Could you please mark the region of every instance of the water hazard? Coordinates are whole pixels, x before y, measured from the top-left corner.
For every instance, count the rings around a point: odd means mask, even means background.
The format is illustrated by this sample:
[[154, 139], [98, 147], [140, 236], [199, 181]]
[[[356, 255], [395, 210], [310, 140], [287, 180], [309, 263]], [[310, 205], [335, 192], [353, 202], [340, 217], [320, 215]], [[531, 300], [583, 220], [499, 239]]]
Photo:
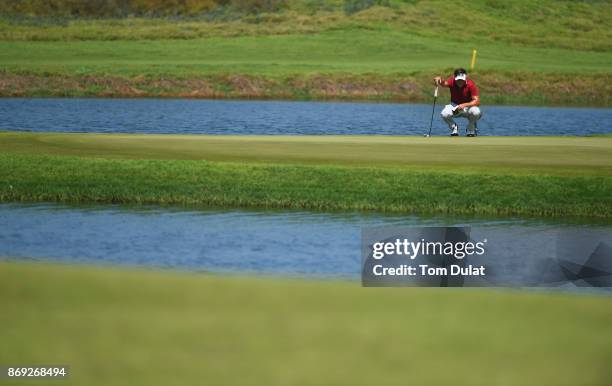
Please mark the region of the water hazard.
[[[396, 103], [366, 103], [200, 100], [178, 99], [103, 99], [2, 98], [0, 102], [0, 130], [123, 133], [290, 135], [422, 135], [428, 130], [431, 114], [431, 105]], [[483, 105], [484, 116], [479, 123], [480, 135], [508, 136], [513, 135], [575, 135], [612, 134], [612, 109], [493, 106]], [[439, 117], [443, 101], [437, 105], [432, 135], [448, 135], [448, 129]], [[464, 130], [466, 121], [459, 120]]]
[[519, 245], [512, 253], [516, 256], [522, 250], [538, 249], [538, 234], [544, 226], [546, 232], [555, 227], [570, 229], [594, 228], [598, 232], [612, 232], [612, 226], [608, 224], [559, 223], [552, 220], [508, 218], [496, 219], [440, 217], [425, 217], [368, 213], [330, 213], [287, 211], [221, 210], [191, 210], [153, 207], [99, 206], [69, 206], [50, 204], [0, 204], [0, 257], [24, 260], [48, 260], [75, 263], [125, 265], [227, 273], [256, 273], [289, 276], [322, 277], [359, 279], [361, 265], [361, 232], [364, 227], [445, 226], [449, 225], [488, 228], [491, 234], [503, 235], [503, 242]]

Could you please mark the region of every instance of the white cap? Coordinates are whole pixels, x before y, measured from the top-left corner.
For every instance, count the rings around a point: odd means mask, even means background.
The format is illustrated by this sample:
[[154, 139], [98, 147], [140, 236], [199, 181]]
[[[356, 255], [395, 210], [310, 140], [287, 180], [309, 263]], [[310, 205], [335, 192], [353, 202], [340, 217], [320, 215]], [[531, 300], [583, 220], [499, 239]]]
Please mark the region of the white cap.
[[468, 76], [464, 73], [460, 73], [456, 75], [454, 79], [457, 80], [463, 80], [465, 81], [467, 77]]

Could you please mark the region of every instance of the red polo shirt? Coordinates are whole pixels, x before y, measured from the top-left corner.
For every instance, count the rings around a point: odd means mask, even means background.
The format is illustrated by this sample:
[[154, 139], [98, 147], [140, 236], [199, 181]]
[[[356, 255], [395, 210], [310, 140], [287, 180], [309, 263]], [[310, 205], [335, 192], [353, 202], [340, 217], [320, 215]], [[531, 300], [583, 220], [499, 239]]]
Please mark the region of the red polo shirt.
[[467, 103], [471, 102], [474, 96], [479, 96], [479, 91], [476, 85], [472, 80], [468, 78], [464, 86], [460, 89], [455, 83], [454, 75], [447, 80], [450, 89], [451, 97], [451, 102], [458, 104]]

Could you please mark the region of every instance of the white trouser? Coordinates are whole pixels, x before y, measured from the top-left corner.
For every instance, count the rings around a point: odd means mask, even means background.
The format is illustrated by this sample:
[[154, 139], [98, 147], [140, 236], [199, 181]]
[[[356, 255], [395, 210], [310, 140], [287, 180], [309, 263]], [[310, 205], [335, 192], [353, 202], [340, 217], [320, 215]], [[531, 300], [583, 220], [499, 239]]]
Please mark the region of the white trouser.
[[453, 130], [452, 129], [455, 124], [454, 117], [462, 117], [468, 119], [468, 125], [466, 129], [469, 131], [475, 129], [476, 122], [481, 118], [482, 114], [481, 110], [477, 106], [473, 106], [468, 108], [461, 109], [457, 115], [453, 115], [453, 109], [456, 104], [452, 103], [445, 106], [441, 113], [442, 119], [449, 125], [449, 129]]

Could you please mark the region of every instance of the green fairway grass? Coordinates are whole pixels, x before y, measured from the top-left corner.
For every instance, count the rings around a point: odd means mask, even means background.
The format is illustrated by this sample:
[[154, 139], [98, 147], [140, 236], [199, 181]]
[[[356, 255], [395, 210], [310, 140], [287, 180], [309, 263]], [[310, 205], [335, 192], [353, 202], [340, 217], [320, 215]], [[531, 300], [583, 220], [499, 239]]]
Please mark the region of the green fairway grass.
[[608, 296], [532, 293], [519, 291], [386, 288], [382, 289], [360, 288], [358, 283], [216, 276], [212, 275], [92, 268], [0, 261], [0, 342], [0, 364], [68, 364], [72, 373], [70, 380], [41, 382], [35, 384], [106, 385], [178, 385], [195, 384], [228, 385], [392, 385], [543, 386], [608, 385], [612, 375], [609, 364], [612, 360], [612, 301]]
[[[472, 47], [464, 43], [419, 36], [409, 33], [386, 28], [372, 30], [355, 28], [348, 28], [321, 33], [301, 35], [293, 34], [261, 36], [215, 37], [203, 39], [175, 40], [19, 42], [0, 42], [0, 63], [7, 71], [31, 73], [134, 76], [141, 75], [165, 75], [184, 77], [221, 73], [235, 73], [249, 75], [284, 76], [315, 73], [390, 74], [408, 74], [418, 71], [437, 71], [462, 65], [468, 67]], [[518, 46], [509, 51], [507, 45], [488, 41], [480, 46], [479, 67], [489, 70], [548, 73], [564, 73], [609, 75], [612, 52], [585, 51], [579, 54], [567, 49], [547, 49]]]
[[271, 137], [75, 134], [47, 133], [0, 133], [0, 201], [40, 201], [141, 203], [346, 210], [371, 210], [401, 212], [565, 216], [586, 216], [608, 218], [612, 216], [612, 138], [532, 137], [448, 138], [320, 136]]
[[[281, 12], [258, 15], [246, 15], [230, 21], [201, 19], [72, 19], [62, 22], [6, 18], [0, 20], [0, 96], [90, 96], [321, 99], [403, 100], [430, 102], [432, 76], [450, 73], [451, 69], [460, 66], [468, 67], [473, 47], [479, 50], [474, 78], [481, 87], [483, 103], [550, 105], [609, 106], [612, 80], [612, 37], [608, 2], [561, 3], [547, 0], [526, 3], [518, 1], [492, 3], [484, 1], [456, 1], [451, 12], [445, 2], [393, 2], [386, 6], [375, 6], [350, 15], [344, 13], [340, 2], [292, 2]], [[457, 20], [470, 20], [470, 28], [457, 28]]]

